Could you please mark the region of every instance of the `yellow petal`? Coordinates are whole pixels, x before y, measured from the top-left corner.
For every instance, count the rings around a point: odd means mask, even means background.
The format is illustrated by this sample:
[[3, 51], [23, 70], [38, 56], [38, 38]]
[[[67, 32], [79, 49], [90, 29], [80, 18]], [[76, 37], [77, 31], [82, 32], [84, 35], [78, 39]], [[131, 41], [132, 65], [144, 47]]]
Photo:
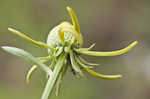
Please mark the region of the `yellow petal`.
[[122, 77], [122, 75], [105, 75], [97, 73], [94, 71], [88, 68], [84, 68], [87, 72], [96, 77], [103, 79], [117, 79]]
[[67, 9], [71, 17], [75, 31], [76, 31], [75, 36], [76, 34], [76, 38], [82, 46], [83, 43], [82, 35], [80, 33], [80, 25], [79, 25], [77, 17], [74, 11], [69, 7], [67, 7]]
[[9, 31], [23, 38], [31, 43], [40, 47], [48, 48], [52, 50], [52, 51], [56, 51], [56, 49], [42, 42], [38, 41], [36, 41], [32, 39], [24, 34], [12, 28], [8, 28]]
[[115, 56], [123, 54], [131, 50], [131, 49], [139, 42], [135, 41], [127, 47], [123, 49], [115, 51], [105, 52], [89, 51], [83, 50], [82, 51], [82, 47], [80, 51], [80, 49], [75, 49], [76, 52], [87, 55], [96, 56]]
[[65, 41], [64, 38], [64, 31], [63, 33], [60, 27], [59, 29], [58, 33], [59, 37], [60, 41], [61, 39], [61, 41], [63, 45]]

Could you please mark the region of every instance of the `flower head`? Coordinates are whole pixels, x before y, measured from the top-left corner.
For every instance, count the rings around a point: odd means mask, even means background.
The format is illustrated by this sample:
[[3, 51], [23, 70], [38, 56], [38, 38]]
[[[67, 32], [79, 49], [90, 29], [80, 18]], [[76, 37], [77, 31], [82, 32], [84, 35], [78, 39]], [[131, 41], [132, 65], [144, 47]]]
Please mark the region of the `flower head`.
[[[63, 22], [59, 25], [53, 28], [50, 32], [47, 39], [47, 43], [39, 42], [41, 41], [36, 41], [32, 39], [20, 32], [14, 29], [10, 28], [8, 28], [8, 30], [17, 35], [25, 39], [31, 43], [40, 47], [47, 48], [48, 50], [48, 56], [44, 57], [40, 57], [36, 58], [29, 53], [23, 50], [17, 48], [11, 47], [5, 47], [7, 46], [2, 47], [4, 50], [15, 55], [22, 57], [28, 60], [34, 64], [29, 71], [26, 78], [28, 84], [29, 82], [32, 74], [38, 67], [42, 69], [48, 76], [48, 80], [44, 91], [41, 99], [47, 99], [50, 93], [53, 89], [54, 85], [56, 85], [56, 95], [57, 95], [63, 78], [68, 68], [71, 68], [72, 72], [75, 76], [81, 77], [85, 76], [84, 75], [83, 71], [85, 71], [92, 75], [92, 76], [104, 79], [115, 79], [120, 78], [123, 76], [121, 75], [105, 75], [97, 73], [96, 72], [92, 70], [93, 66], [99, 64], [96, 64], [90, 63], [86, 61], [80, 56], [81, 54], [85, 55], [96, 56], [115, 56], [123, 54], [127, 52], [133, 48], [137, 43], [137, 41], [134, 42], [127, 47], [123, 49], [115, 51], [105, 52], [89, 51], [94, 47], [95, 43], [88, 48], [82, 48], [83, 43], [83, 39], [81, 34], [80, 32], [80, 28], [77, 17], [76, 16], [73, 10], [69, 7], [67, 7], [67, 9], [70, 15], [72, 20], [72, 24], [68, 22]], [[52, 62], [48, 66], [43, 63], [48, 61]]]

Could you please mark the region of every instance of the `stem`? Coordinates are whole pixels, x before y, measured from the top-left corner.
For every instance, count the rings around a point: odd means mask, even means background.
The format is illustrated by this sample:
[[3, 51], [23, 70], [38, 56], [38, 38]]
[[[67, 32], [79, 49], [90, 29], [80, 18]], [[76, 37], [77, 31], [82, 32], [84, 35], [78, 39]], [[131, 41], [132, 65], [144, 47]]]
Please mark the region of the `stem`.
[[63, 63], [64, 65], [64, 61], [66, 58], [67, 54], [62, 54], [59, 58], [57, 64], [55, 66], [53, 73], [49, 78], [46, 85], [43, 93], [41, 99], [48, 99], [48, 97], [51, 92], [56, 81], [61, 69], [62, 69]]

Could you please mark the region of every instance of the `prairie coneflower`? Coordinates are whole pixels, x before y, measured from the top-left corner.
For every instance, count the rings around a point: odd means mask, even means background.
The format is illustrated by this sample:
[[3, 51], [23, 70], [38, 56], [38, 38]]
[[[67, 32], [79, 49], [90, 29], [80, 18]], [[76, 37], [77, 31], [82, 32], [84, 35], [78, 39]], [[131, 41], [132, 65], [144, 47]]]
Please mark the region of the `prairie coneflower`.
[[[137, 41], [134, 42], [127, 47], [123, 49], [115, 51], [105, 52], [90, 51], [94, 45], [95, 44], [92, 45], [88, 48], [82, 48], [83, 41], [82, 36], [80, 32], [80, 26], [79, 26], [77, 18], [74, 12], [71, 8], [67, 7], [67, 9], [70, 15], [72, 20], [72, 24], [68, 22], [63, 22], [59, 25], [53, 28], [50, 32], [47, 39], [47, 43], [39, 42], [41, 41], [36, 41], [32, 39], [20, 32], [14, 29], [10, 28], [8, 28], [8, 30], [17, 35], [23, 38], [33, 44], [43, 48], [47, 48], [48, 50], [48, 56], [44, 57], [39, 57], [37, 58], [33, 56], [29, 53], [21, 49], [16, 48], [12, 47], [5, 46], [1, 47], [6, 51], [17, 56], [24, 58], [34, 64], [29, 71], [26, 78], [28, 84], [29, 82], [32, 74], [38, 67], [42, 69], [48, 76], [47, 78], [48, 80], [43, 93], [41, 99], [48, 99], [49, 94], [52, 92], [54, 86], [56, 86], [56, 94], [57, 96], [63, 77], [68, 69], [69, 66], [72, 70], [72, 73], [77, 76], [80, 77], [84, 76], [83, 71], [85, 71], [94, 76], [99, 78], [106, 79], [116, 79], [122, 77], [121, 75], [105, 75], [94, 72], [91, 67], [98, 64], [96, 64], [90, 63], [86, 61], [80, 56], [81, 54], [85, 55], [96, 56], [115, 56], [123, 54], [127, 52], [134, 47], [137, 43]], [[49, 67], [43, 63], [48, 61], [50, 61]]]

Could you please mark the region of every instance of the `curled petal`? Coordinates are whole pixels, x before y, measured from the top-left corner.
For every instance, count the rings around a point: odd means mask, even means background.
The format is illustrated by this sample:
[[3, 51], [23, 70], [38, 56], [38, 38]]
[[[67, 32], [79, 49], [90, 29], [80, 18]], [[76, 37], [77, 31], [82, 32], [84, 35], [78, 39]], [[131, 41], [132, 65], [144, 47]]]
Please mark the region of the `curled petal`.
[[[32, 74], [34, 73], [37, 68], [37, 65], [33, 65], [29, 70], [26, 77], [26, 82], [29, 83], [31, 79]], [[44, 63], [45, 62], [46, 62], [52, 58], [48, 56], [46, 57], [41, 57], [39, 58], [40, 62]]]
[[31, 77], [33, 73], [37, 68], [37, 66], [35, 65], [33, 65], [28, 72], [26, 78], [26, 82], [29, 83], [31, 79]]
[[88, 51], [77, 49], [74, 50], [78, 53], [79, 53], [87, 55], [96, 56], [115, 56], [123, 54], [127, 52], [133, 48], [138, 42], [136, 41], [134, 42], [127, 47], [123, 49], [115, 51], [105, 52], [89, 51]]
[[97, 73], [94, 71], [88, 68], [84, 68], [87, 72], [96, 77], [103, 79], [117, 79], [122, 77], [122, 75], [105, 75]]
[[98, 77], [104, 79], [114, 79], [121, 78], [123, 76], [121, 75], [105, 75], [94, 72], [96, 71], [91, 70], [89, 66], [87, 66], [82, 63], [81, 62], [77, 57], [76, 60], [78, 63], [79, 65], [80, 63], [80, 67], [81, 65], [83, 69], [92, 75], [96, 77]]

